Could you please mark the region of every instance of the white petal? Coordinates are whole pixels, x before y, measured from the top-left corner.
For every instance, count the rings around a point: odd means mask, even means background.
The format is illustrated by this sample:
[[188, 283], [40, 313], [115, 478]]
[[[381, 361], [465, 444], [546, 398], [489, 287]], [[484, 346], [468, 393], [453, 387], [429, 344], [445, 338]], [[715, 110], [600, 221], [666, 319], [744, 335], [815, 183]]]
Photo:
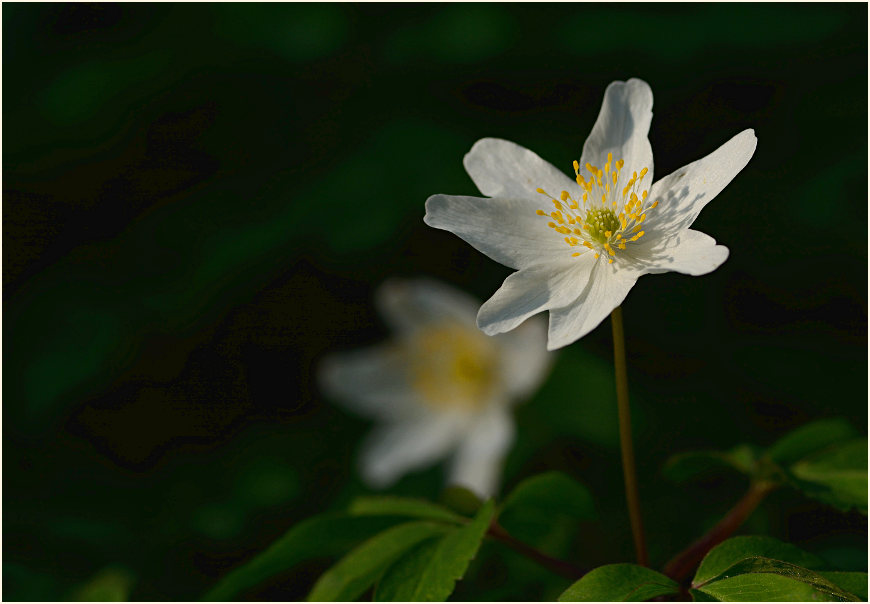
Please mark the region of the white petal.
[[480, 305], [479, 301], [459, 290], [442, 283], [428, 279], [402, 280], [395, 279], [384, 282], [378, 289], [375, 296], [375, 304], [381, 314], [394, 331], [406, 333], [431, 324], [449, 321], [476, 328], [475, 319]]
[[500, 344], [501, 374], [506, 390], [515, 400], [524, 398], [533, 393], [545, 379], [556, 356], [547, 350], [547, 324], [543, 317], [534, 317], [509, 332], [494, 336]]
[[488, 197], [516, 197], [536, 200], [542, 197], [536, 192], [539, 187], [557, 198], [564, 189], [575, 196], [580, 190], [575, 181], [533, 152], [515, 143], [506, 140], [494, 138], [486, 138], [476, 142], [463, 161], [466, 170], [480, 191]]
[[659, 239], [674, 235], [687, 228], [693, 223], [704, 206], [712, 200], [747, 164], [756, 149], [757, 140], [752, 129], [748, 129], [737, 135], [709, 155], [682, 168], [654, 183], [650, 191], [650, 199], [660, 201], [658, 207], [650, 213], [645, 228], [648, 237]]
[[463, 425], [467, 422], [467, 418], [457, 414], [442, 413], [425, 416], [412, 421], [396, 423], [378, 428], [368, 436], [363, 446], [361, 461], [361, 469], [364, 480], [373, 487], [382, 488], [390, 485], [408, 471], [428, 466], [446, 455], [455, 445], [464, 432]]
[[717, 245], [715, 239], [699, 231], [688, 229], [681, 233], [674, 239], [675, 245], [654, 257], [654, 267], [649, 269], [649, 273], [657, 273], [673, 271], [695, 276], [704, 275], [716, 269], [727, 259], [729, 252], [728, 247]]
[[510, 275], [492, 297], [482, 305], [477, 317], [477, 324], [487, 335], [493, 335], [511, 330], [533, 315], [549, 308], [564, 306], [578, 297], [586, 285], [594, 262], [591, 252], [572, 259], [567, 249], [562, 249], [561, 253], [575, 262], [564, 264], [537, 265], [525, 268]]
[[645, 167], [649, 170], [649, 183], [652, 179], [653, 159], [651, 146], [647, 137], [652, 117], [653, 94], [648, 84], [640, 79], [631, 79], [626, 82], [617, 81], [612, 83], [607, 87], [600, 112], [591, 132], [584, 145], [580, 164], [585, 167], [586, 162], [603, 169], [608, 153], [612, 153], [614, 162], [621, 159], [625, 161], [624, 169], [630, 175], [633, 170], [638, 172]]
[[486, 412], [477, 418], [460, 443], [458, 450], [452, 461], [449, 476], [449, 484], [464, 486], [483, 498], [490, 497], [496, 493], [499, 485], [504, 457], [513, 442], [515, 431], [513, 419], [504, 405], [495, 404], [490, 406]]
[[548, 349], [553, 350], [567, 345], [581, 338], [600, 324], [612, 310], [621, 304], [636, 281], [638, 273], [626, 270], [616, 270], [602, 259], [596, 265], [585, 291], [572, 303], [564, 307], [550, 310]]
[[385, 345], [373, 348], [328, 356], [318, 366], [318, 376], [321, 388], [327, 395], [351, 410], [365, 416], [386, 419], [393, 419], [413, 414], [424, 405], [409, 383], [405, 364], [397, 348]]
[[564, 254], [567, 247], [563, 239], [547, 226], [547, 218], [536, 214], [537, 209], [545, 209], [550, 202], [543, 196], [538, 199], [500, 198], [481, 198], [461, 196], [435, 195], [427, 200], [424, 221], [430, 226], [452, 232], [492, 259], [511, 268], [516, 268], [551, 260], [555, 253], [570, 260], [570, 254]]

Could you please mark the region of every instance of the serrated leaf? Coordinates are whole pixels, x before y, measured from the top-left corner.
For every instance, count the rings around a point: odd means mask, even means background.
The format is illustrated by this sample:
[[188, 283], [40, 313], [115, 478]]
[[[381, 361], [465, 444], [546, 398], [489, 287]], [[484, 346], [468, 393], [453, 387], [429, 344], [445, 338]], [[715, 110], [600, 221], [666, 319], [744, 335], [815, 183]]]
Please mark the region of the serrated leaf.
[[442, 524], [421, 521], [402, 524], [386, 530], [372, 537], [354, 549], [320, 577], [312, 589], [308, 597], [308, 601], [352, 601], [356, 599], [372, 586], [385, 569], [402, 555], [423, 541], [442, 534], [450, 528]]
[[798, 428], [781, 438], [768, 448], [767, 456], [774, 461], [784, 466], [790, 465], [808, 456], [818, 452], [832, 445], [853, 439], [857, 434], [850, 424], [842, 419], [836, 418], [816, 421]]
[[303, 560], [341, 554], [363, 540], [385, 529], [396, 522], [393, 518], [377, 517], [350, 517], [343, 515], [328, 514], [309, 518], [294, 526], [266, 550], [227, 575], [201, 599], [208, 601], [230, 601], [245, 591], [280, 573], [288, 570]]
[[845, 591], [864, 601], [868, 601], [868, 573], [859, 572], [827, 571], [818, 573]]
[[738, 536], [727, 540], [708, 552], [702, 561], [692, 582], [692, 586], [696, 587], [709, 581], [743, 560], [754, 557], [764, 557], [791, 563], [806, 568], [815, 568], [823, 566], [823, 560], [791, 544], [767, 536]]
[[787, 562], [759, 557], [752, 557], [739, 562], [704, 584], [693, 586], [697, 589], [722, 601], [858, 601], [857, 597], [843, 590], [818, 573]]
[[494, 504], [491, 500], [484, 504], [473, 520], [464, 527], [453, 530], [437, 540], [422, 544], [389, 568], [379, 583], [375, 595], [377, 601], [444, 601], [453, 592], [457, 580], [461, 579], [478, 550], [494, 516]]
[[356, 498], [348, 508], [348, 513], [353, 516], [386, 515], [411, 517], [457, 523], [464, 523], [467, 519], [440, 505], [421, 499], [390, 496], [366, 496]]
[[668, 577], [651, 569], [632, 564], [611, 564], [594, 569], [567, 589], [559, 598], [560, 602], [579, 601], [644, 601], [655, 597], [679, 593], [679, 585]]
[[867, 439], [857, 439], [838, 445], [834, 445], [793, 465], [788, 469], [793, 485], [808, 495], [843, 510], [854, 508], [866, 514], [868, 505], [867, 496], [868, 489], [867, 472]]
[[740, 445], [728, 451], [698, 451], [682, 453], [671, 457], [667, 462], [662, 471], [666, 478], [677, 483], [682, 483], [713, 472], [730, 469], [751, 476], [755, 473], [758, 459], [758, 451], [750, 445]]
[[509, 494], [501, 508], [499, 516], [502, 524], [506, 524], [506, 516], [534, 513], [541, 513], [546, 515], [563, 514], [576, 519], [592, 519], [595, 514], [592, 498], [587, 488], [561, 472], [554, 471], [537, 475], [524, 480]]

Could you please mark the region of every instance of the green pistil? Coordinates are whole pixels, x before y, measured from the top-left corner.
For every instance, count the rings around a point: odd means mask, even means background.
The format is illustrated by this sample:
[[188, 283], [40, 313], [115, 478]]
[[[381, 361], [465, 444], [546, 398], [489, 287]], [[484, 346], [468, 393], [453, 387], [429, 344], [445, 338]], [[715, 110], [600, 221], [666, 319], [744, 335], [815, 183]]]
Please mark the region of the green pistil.
[[609, 230], [613, 235], [621, 226], [616, 214], [611, 209], [601, 208], [599, 209], [592, 209], [588, 211], [584, 222], [589, 226], [588, 237], [601, 244], [608, 242], [609, 238], [604, 234]]

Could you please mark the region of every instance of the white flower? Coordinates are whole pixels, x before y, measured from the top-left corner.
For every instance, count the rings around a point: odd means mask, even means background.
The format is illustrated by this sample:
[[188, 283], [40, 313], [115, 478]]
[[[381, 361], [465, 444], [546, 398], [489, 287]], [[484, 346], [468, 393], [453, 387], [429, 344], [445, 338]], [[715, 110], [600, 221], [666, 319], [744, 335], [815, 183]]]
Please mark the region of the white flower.
[[329, 357], [322, 363], [320, 376], [325, 392], [352, 410], [382, 422], [365, 441], [360, 463], [363, 477], [371, 487], [387, 487], [405, 473], [431, 464], [452, 454], [448, 483], [464, 486], [483, 496], [493, 495], [497, 489], [503, 458], [512, 442], [515, 430], [509, 404], [530, 394], [542, 383], [553, 356], [545, 351], [546, 330], [543, 321], [531, 321], [515, 332], [494, 337], [485, 336], [474, 324], [479, 302], [445, 285], [427, 280], [385, 282], [376, 295], [376, 306], [396, 336], [393, 341], [373, 348]]
[[705, 205], [715, 197], [749, 161], [758, 143], [751, 128], [740, 133], [709, 155], [678, 170], [647, 187], [653, 176], [652, 150], [647, 136], [652, 116], [652, 91], [644, 81], [633, 79], [608, 85], [598, 118], [583, 147], [581, 159], [574, 163], [576, 180], [571, 179], [532, 152], [509, 141], [489, 138], [478, 141], [464, 159], [464, 166], [480, 191], [489, 198], [435, 195], [427, 199], [425, 222], [432, 227], [451, 231], [494, 260], [517, 270], [479, 310], [477, 324], [487, 335], [510, 331], [538, 312], [550, 310], [548, 348], [552, 350], [574, 342], [596, 327], [613, 309], [620, 305], [638, 278], [644, 274], [674, 271], [691, 275], [708, 274], [725, 261], [729, 250], [707, 235], [689, 228]]

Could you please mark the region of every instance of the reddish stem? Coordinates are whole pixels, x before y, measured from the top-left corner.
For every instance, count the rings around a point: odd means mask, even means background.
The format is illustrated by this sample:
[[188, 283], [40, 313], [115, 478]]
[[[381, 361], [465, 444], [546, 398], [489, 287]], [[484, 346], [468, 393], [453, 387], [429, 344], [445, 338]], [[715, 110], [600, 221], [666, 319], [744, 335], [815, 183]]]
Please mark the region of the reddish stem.
[[696, 568], [707, 553], [714, 547], [732, 535], [748, 518], [761, 502], [776, 486], [769, 483], [753, 483], [747, 492], [721, 520], [704, 535], [668, 562], [663, 570], [664, 574], [677, 581], [681, 582]]
[[501, 542], [543, 566], [573, 581], [579, 580], [585, 574], [585, 570], [568, 562], [554, 558], [514, 538], [502, 527], [497, 522], [493, 521], [487, 534], [494, 539]]

